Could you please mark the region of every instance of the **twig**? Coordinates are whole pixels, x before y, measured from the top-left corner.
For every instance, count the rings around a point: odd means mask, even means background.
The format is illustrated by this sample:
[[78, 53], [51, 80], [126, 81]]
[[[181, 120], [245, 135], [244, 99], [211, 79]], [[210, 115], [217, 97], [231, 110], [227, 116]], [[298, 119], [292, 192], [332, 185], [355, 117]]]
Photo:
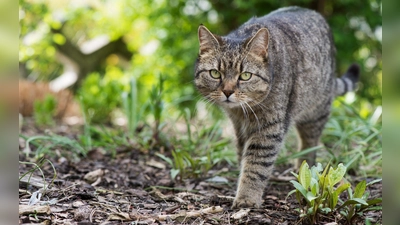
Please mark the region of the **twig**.
[[223, 211], [223, 208], [219, 206], [214, 206], [212, 207], [211, 207], [199, 210], [198, 211], [184, 212], [176, 214], [164, 215], [159, 215], [157, 218], [158, 220], [163, 221], [167, 220], [167, 218], [169, 218], [173, 220], [179, 217], [189, 217], [187, 218], [195, 217], [199, 217], [205, 214], [218, 213]]
[[241, 210], [233, 214], [230, 218], [236, 219], [237, 220], [242, 218], [246, 216], [247, 216], [250, 211], [250, 209], [241, 209]]
[[153, 187], [153, 191], [149, 193], [154, 193], [157, 197], [163, 200], [172, 200], [178, 202], [182, 204], [186, 204], [186, 202], [182, 199], [176, 196], [170, 195], [165, 195], [161, 193], [158, 189], [154, 188]]

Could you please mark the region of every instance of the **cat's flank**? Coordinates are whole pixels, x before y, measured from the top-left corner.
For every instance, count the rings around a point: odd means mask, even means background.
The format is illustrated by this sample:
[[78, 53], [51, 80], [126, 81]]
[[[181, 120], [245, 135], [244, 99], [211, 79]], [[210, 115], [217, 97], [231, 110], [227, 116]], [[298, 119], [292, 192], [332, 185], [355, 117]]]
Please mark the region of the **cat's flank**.
[[[300, 150], [318, 145], [322, 131], [328, 119], [333, 98], [354, 89], [359, 75], [359, 67], [355, 64], [350, 66], [346, 74], [340, 78], [335, 78], [335, 48], [329, 26], [321, 15], [314, 11], [296, 7], [290, 7], [277, 10], [263, 17], [253, 18], [226, 36], [219, 36], [211, 33], [206, 27], [201, 25], [198, 30], [200, 50], [195, 69], [195, 84], [199, 92], [209, 101], [222, 107], [234, 125], [237, 141], [237, 151], [241, 169], [236, 196], [232, 208], [255, 207], [261, 207], [263, 192], [266, 186], [279, 150], [290, 126], [295, 124], [301, 141]], [[315, 151], [298, 160], [302, 162], [305, 158], [310, 165], [315, 164]]]

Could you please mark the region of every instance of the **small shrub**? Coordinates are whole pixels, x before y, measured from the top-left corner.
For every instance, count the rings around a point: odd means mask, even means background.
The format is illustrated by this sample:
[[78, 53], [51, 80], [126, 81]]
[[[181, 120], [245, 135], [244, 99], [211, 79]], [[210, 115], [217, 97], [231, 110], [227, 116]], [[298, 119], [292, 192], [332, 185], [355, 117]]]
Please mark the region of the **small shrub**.
[[[351, 184], [343, 180], [345, 174], [347, 169], [343, 164], [339, 164], [335, 170], [333, 167], [326, 166], [324, 170], [321, 164], [314, 166], [310, 169], [308, 164], [304, 161], [299, 170], [299, 174], [292, 173], [297, 179], [297, 181], [291, 181], [295, 188], [295, 190], [291, 191], [288, 195], [295, 193], [300, 206], [300, 217], [307, 217], [312, 224], [316, 223], [321, 214], [326, 215], [332, 215], [333, 212], [340, 212], [340, 214], [344, 215], [348, 223], [351, 224], [351, 221], [360, 213], [368, 209], [372, 206], [381, 203], [382, 199], [376, 198], [378, 199], [366, 200], [369, 195], [365, 194], [366, 185], [365, 181], [360, 182], [356, 187], [354, 191], [351, 188]], [[339, 198], [340, 194], [347, 190], [349, 199], [342, 203]], [[341, 203], [339, 207], [337, 203]]]
[[84, 81], [81, 88], [78, 93], [82, 105], [84, 109], [84, 112], [88, 120], [92, 123], [103, 123], [111, 121], [111, 112], [122, 105], [121, 95], [125, 87], [122, 83], [115, 78], [115, 79], [108, 78], [106, 73], [105, 78], [101, 78], [99, 73], [93, 73], [88, 76]]

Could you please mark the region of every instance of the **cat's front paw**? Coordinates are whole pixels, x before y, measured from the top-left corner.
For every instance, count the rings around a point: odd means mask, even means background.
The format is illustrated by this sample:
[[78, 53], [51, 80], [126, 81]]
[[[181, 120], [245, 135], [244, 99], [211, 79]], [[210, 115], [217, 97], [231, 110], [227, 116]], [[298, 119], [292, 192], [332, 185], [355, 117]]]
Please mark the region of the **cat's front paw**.
[[232, 209], [245, 208], [260, 208], [262, 203], [262, 200], [256, 197], [252, 196], [237, 196], [234, 201], [232, 207]]

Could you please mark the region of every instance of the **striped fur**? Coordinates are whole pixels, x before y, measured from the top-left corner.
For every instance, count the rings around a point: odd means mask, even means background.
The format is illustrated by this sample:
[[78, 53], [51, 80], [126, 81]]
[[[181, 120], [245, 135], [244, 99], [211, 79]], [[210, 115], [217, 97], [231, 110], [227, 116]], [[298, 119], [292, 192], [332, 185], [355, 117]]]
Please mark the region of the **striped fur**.
[[336, 78], [335, 81], [335, 94], [338, 95], [343, 95], [348, 92], [356, 89], [356, 85], [359, 78], [359, 73], [360, 69], [358, 65], [356, 64], [352, 64], [344, 75], [340, 78]]
[[[263, 17], [251, 19], [236, 30], [225, 36], [220, 36], [213, 34], [203, 26], [199, 26], [199, 34], [200, 50], [195, 69], [195, 84], [198, 90], [207, 100], [220, 106], [230, 118], [234, 126], [237, 140], [237, 151], [241, 169], [235, 201], [232, 208], [251, 207], [260, 207], [262, 202], [262, 196], [275, 161], [289, 127], [293, 124], [297, 128], [301, 142], [300, 150], [318, 145], [322, 131], [329, 117], [331, 104], [334, 97], [354, 89], [358, 79], [359, 69], [357, 65], [352, 65], [342, 78], [335, 78], [335, 50], [330, 29], [322, 16], [313, 11], [296, 7], [288, 7], [273, 12]], [[315, 161], [315, 153], [311, 153], [299, 161], [306, 159], [312, 165]]]

